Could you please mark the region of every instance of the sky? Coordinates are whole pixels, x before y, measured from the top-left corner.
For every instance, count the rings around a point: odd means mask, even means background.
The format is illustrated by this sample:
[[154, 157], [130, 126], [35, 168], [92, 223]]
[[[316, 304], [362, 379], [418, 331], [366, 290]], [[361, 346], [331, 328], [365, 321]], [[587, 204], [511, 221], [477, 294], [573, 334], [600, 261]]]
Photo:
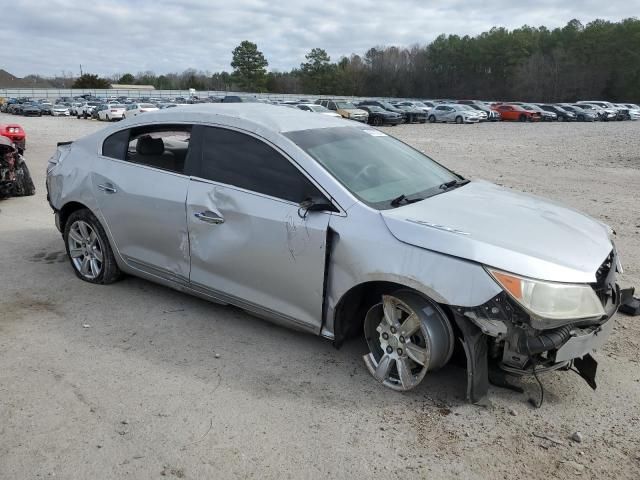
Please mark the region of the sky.
[[325, 48], [333, 60], [352, 53], [363, 54], [373, 46], [406, 46], [428, 43], [441, 34], [475, 35], [496, 26], [515, 28], [523, 25], [557, 27], [576, 17], [585, 24], [597, 18], [615, 21], [640, 15], [640, 0], [386, 0], [226, 0], [19, 0], [3, 7], [3, 21], [0, 30], [0, 67], [19, 77], [33, 73], [49, 76], [78, 74], [81, 63], [84, 72], [110, 76], [120, 73], [136, 73], [150, 70], [156, 73], [180, 72], [188, 68], [206, 71], [231, 71], [231, 51], [243, 40], [255, 41], [269, 62], [269, 70], [287, 71], [304, 61], [304, 55], [315, 47]]

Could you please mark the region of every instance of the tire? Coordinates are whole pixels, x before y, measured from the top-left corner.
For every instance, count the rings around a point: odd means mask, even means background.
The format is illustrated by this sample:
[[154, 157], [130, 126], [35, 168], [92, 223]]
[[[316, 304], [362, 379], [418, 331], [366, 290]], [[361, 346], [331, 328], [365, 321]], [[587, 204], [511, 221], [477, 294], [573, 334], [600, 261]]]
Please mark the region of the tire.
[[35, 195], [36, 191], [33, 181], [28, 168], [24, 160], [20, 160], [15, 172], [16, 176], [16, 180], [14, 186], [13, 196], [31, 196]]
[[585, 118], [584, 115], [578, 115], [577, 120], [577, 121], [581, 122], [585, 122]]
[[526, 122], [527, 120], [527, 116], [523, 114], [519, 116], [519, 121], [522, 122]]
[[564, 122], [565, 120], [565, 118], [561, 115], [558, 116], [558, 121], [560, 122]]
[[77, 114], [77, 119], [80, 119], [81, 118], [79, 114]]
[[429, 123], [436, 123], [436, 117], [434, 115], [430, 115], [428, 118]]
[[374, 117], [372, 120], [372, 124], [375, 126], [382, 126], [383, 124], [383, 119], [380, 117]]
[[122, 274], [116, 262], [106, 234], [100, 223], [93, 213], [87, 209], [81, 209], [72, 213], [66, 221], [63, 235], [66, 251], [73, 269], [78, 278], [87, 282], [97, 284], [110, 284], [120, 279]]
[[372, 306], [367, 312], [364, 323], [364, 335], [369, 351], [363, 358], [368, 370], [378, 382], [394, 390], [404, 391], [413, 389], [421, 382], [428, 371], [436, 370], [446, 364], [451, 357], [454, 347], [454, 333], [447, 316], [436, 303], [416, 292], [409, 290], [398, 290], [388, 295], [382, 295], [380, 302]]
[[455, 119], [455, 123], [458, 124], [462, 124], [463, 122], [463, 118], [461, 116], [457, 116]]

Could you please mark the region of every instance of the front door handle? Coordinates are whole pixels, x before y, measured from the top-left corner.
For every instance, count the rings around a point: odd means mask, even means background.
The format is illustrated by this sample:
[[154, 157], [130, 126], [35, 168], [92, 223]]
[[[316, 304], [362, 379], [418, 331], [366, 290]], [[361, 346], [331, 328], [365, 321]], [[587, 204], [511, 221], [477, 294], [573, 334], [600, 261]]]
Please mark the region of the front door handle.
[[220, 224], [224, 223], [224, 218], [223, 218], [215, 213], [210, 211], [205, 211], [201, 212], [198, 212], [194, 214], [196, 218], [204, 222], [212, 224]]
[[96, 187], [99, 189], [105, 192], [106, 193], [112, 194], [117, 192], [117, 188], [116, 190], [111, 184], [100, 184]]

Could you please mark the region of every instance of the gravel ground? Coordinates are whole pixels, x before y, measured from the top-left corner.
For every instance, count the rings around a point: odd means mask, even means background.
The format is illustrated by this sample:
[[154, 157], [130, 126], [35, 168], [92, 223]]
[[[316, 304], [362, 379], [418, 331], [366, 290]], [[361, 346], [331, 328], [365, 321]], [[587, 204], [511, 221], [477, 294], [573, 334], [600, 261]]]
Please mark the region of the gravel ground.
[[[19, 121], [29, 134], [26, 157], [40, 191], [33, 197], [0, 201], [0, 479], [53, 478], [71, 479], [156, 478], [427, 478], [457, 479], [518, 478], [599, 478], [637, 479], [640, 471], [640, 321], [618, 314], [616, 328], [607, 346], [599, 354], [598, 391], [592, 391], [575, 373], [559, 372], [544, 376], [545, 404], [533, 410], [527, 398], [540, 394], [531, 380], [521, 380], [525, 395], [492, 387], [487, 407], [467, 405], [463, 398], [465, 371], [452, 365], [431, 376], [416, 390], [402, 394], [383, 389], [370, 378], [361, 361], [362, 345], [356, 341], [336, 351], [327, 340], [280, 328], [229, 307], [220, 307], [133, 277], [109, 286], [95, 286], [79, 281], [73, 273], [44, 195], [44, 168], [58, 141], [74, 139], [102, 127], [101, 123], [70, 118], [19, 118], [0, 114], [0, 122]], [[611, 224], [618, 231], [618, 245], [627, 271], [622, 281], [640, 286], [640, 122], [599, 124], [509, 124], [400, 126], [385, 129], [461, 173], [559, 200]], [[570, 439], [576, 430], [582, 433], [581, 443]]]

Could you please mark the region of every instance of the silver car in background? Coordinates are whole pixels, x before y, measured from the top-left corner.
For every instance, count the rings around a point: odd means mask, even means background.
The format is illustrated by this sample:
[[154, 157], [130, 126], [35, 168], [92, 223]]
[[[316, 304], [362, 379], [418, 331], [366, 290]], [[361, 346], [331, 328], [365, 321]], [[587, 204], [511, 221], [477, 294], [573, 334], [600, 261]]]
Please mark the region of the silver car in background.
[[418, 386], [427, 373], [447, 365], [456, 347], [462, 346], [467, 360], [467, 397], [475, 402], [487, 393], [490, 369], [513, 375], [527, 375], [574, 367], [594, 386], [596, 362], [589, 353], [607, 340], [620, 299], [615, 273], [621, 270], [609, 227], [570, 208], [484, 182], [466, 180], [418, 151], [376, 129], [350, 121], [279, 106], [251, 104], [201, 104], [154, 112], [121, 122], [74, 142], [60, 143], [47, 168], [48, 197], [74, 271], [81, 280], [106, 285], [128, 273], [222, 304], [232, 304], [269, 320], [330, 339], [338, 346], [352, 337], [364, 338], [367, 348], [363, 362], [376, 380], [394, 390], [408, 390]]
[[454, 122], [458, 124], [469, 123], [479, 123], [482, 119], [487, 120], [487, 113], [473, 109], [467, 105], [459, 104], [439, 104], [429, 112], [428, 119], [430, 123], [445, 122], [443, 123]]

